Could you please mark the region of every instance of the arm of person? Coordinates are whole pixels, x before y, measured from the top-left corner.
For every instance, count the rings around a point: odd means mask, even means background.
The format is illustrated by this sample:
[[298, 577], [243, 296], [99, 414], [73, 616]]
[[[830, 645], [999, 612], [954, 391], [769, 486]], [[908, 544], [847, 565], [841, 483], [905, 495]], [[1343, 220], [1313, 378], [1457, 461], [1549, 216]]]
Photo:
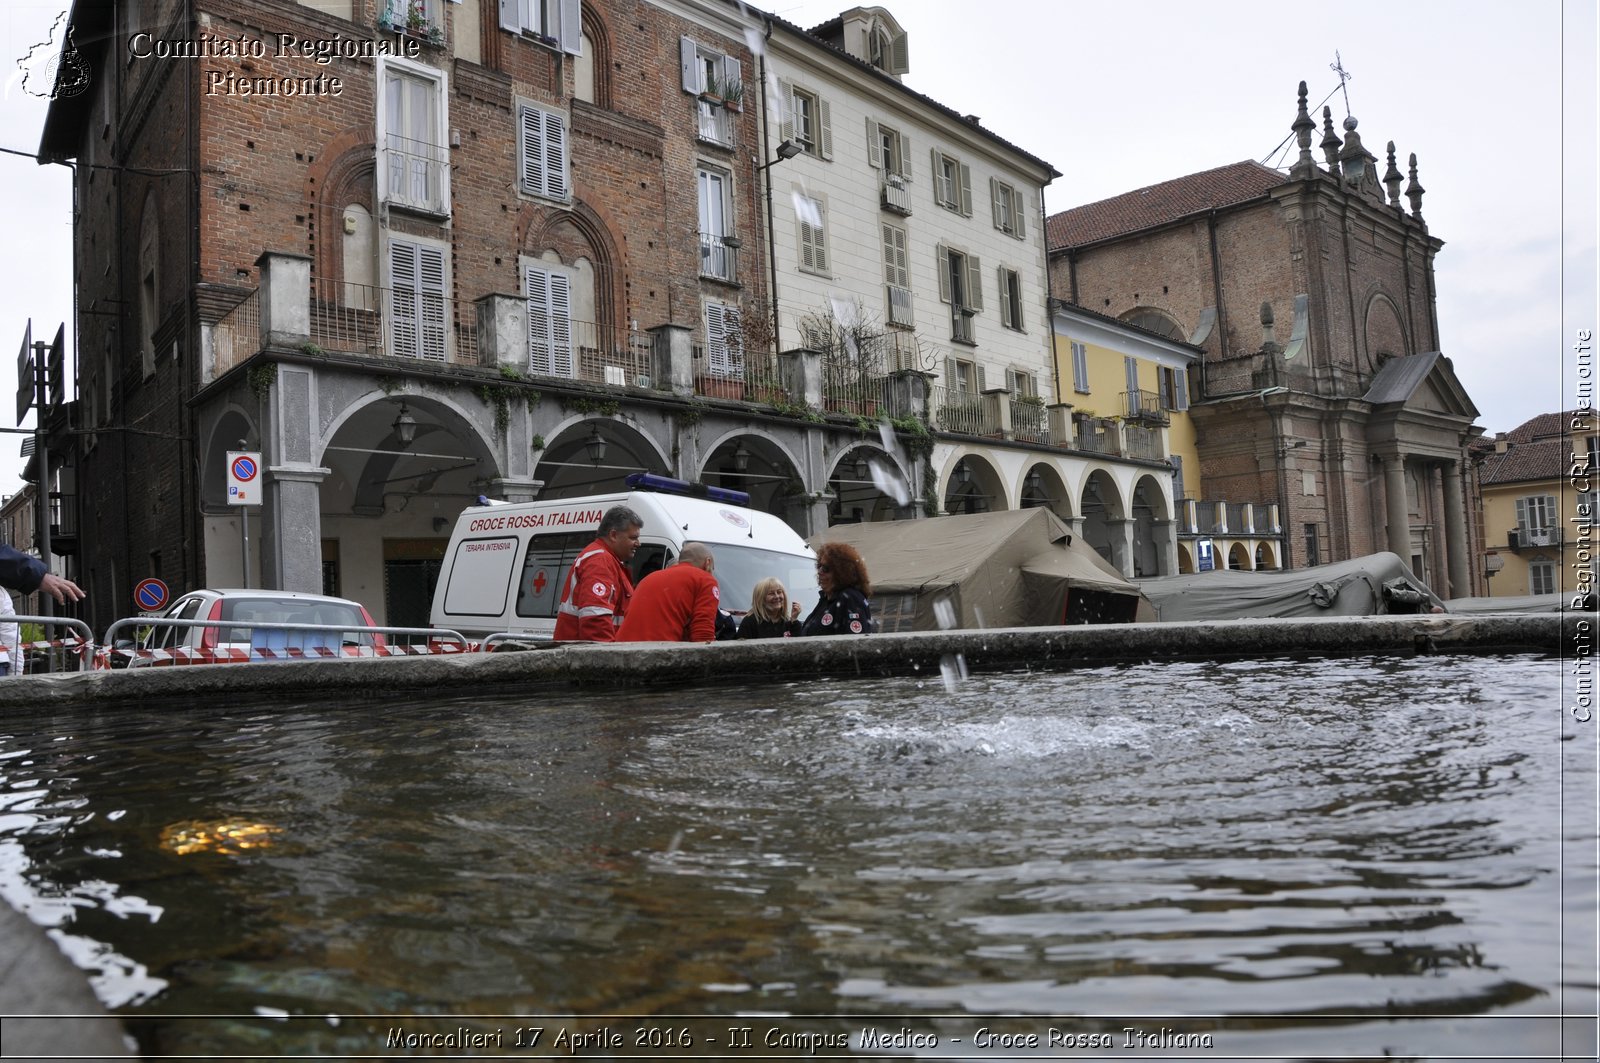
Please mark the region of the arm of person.
[[603, 563], [603, 558], [596, 556], [584, 560], [579, 567], [573, 590], [573, 606], [577, 609], [579, 638], [585, 641], [614, 642], [617, 628], [615, 610], [620, 591], [615, 581]]
[[706, 579], [697, 581], [691, 618], [690, 641], [699, 642], [715, 642], [717, 613], [720, 608], [720, 597], [718, 585], [715, 578], [708, 575]]

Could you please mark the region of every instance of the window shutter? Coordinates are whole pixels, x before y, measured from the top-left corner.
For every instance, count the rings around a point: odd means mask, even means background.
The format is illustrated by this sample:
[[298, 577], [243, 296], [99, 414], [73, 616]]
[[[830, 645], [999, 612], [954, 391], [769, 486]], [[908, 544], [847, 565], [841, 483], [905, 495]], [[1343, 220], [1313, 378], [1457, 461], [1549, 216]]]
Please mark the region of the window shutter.
[[1022, 393], [1018, 379], [1018, 375], [1015, 370], [1005, 369], [1006, 377], [1006, 390], [1013, 395], [1019, 395]]
[[1025, 237], [1024, 218], [1023, 197], [1020, 189], [1014, 189], [1011, 199], [1012, 213], [1012, 226], [1011, 231], [1013, 235], [1020, 239]]
[[1005, 209], [1001, 201], [1000, 192], [1000, 184], [996, 178], [992, 177], [988, 180], [991, 197], [991, 205], [993, 226], [998, 229], [1003, 229], [1005, 225]]
[[961, 211], [964, 215], [970, 217], [973, 213], [971, 178], [971, 171], [969, 166], [965, 164], [959, 164], [961, 186], [959, 203]]
[[1074, 387], [1075, 391], [1085, 394], [1089, 393], [1089, 389], [1086, 348], [1084, 344], [1074, 341], [1071, 343], [1073, 360]]
[[793, 84], [787, 81], [780, 81], [779, 95], [782, 112], [782, 119], [780, 125], [780, 140], [794, 141], [795, 133], [795, 117], [796, 109]]
[[390, 242], [391, 347], [393, 356], [416, 358], [418, 350], [417, 246], [403, 241], [395, 240]]
[[514, 33], [521, 31], [519, 8], [519, 0], [499, 0], [499, 25], [502, 30]]
[[957, 362], [954, 358], [946, 357], [945, 362], [945, 385], [948, 391], [955, 392], [959, 391], [960, 378], [958, 374]]
[[542, 145], [545, 158], [544, 168], [547, 194], [552, 198], [564, 200], [569, 197], [567, 169], [567, 152], [565, 124], [562, 115], [546, 112], [544, 116], [544, 137]]
[[525, 286], [528, 303], [529, 350], [529, 368], [531, 373], [543, 376], [552, 376], [552, 364], [549, 273], [531, 266], [525, 268]]
[[446, 359], [446, 322], [445, 262], [443, 249], [420, 244], [417, 249], [419, 321], [419, 357], [442, 361]]
[[742, 64], [735, 58], [729, 56], [722, 59], [722, 76], [725, 84], [742, 83]]
[[902, 32], [892, 38], [889, 51], [889, 60], [890, 64], [888, 73], [902, 75], [909, 72], [907, 33]]
[[1515, 507], [1516, 521], [1519, 529], [1524, 529], [1528, 527], [1527, 508], [1527, 500], [1523, 498], [1517, 498], [1515, 501]]
[[898, 151], [898, 156], [896, 160], [896, 165], [901, 176], [908, 181], [912, 178], [911, 157], [911, 151], [908, 136], [902, 132], [897, 141]]
[[950, 281], [950, 256], [949, 249], [941, 242], [936, 248], [936, 273], [939, 283], [939, 299], [947, 304], [952, 301], [952, 295]]
[[521, 138], [520, 149], [522, 169], [522, 185], [524, 191], [537, 194], [544, 194], [546, 187], [546, 177], [543, 126], [543, 113], [534, 108], [525, 106], [520, 109], [520, 126]]
[[818, 132], [818, 148], [821, 159], [830, 160], [833, 155], [831, 125], [831, 108], [828, 102], [820, 97], [816, 97]]
[[1015, 309], [1012, 298], [1012, 291], [1008, 275], [1011, 271], [1000, 265], [997, 269], [998, 288], [1000, 297], [999, 307], [1002, 323], [1007, 326], [1012, 326], [1015, 320]]
[[986, 390], [985, 375], [985, 368], [981, 365], [977, 365], [975, 369], [976, 375], [976, 388], [978, 393], [981, 394]]
[[1187, 377], [1187, 370], [1176, 370], [1174, 375], [1175, 409], [1179, 411], [1185, 411], [1189, 409], [1189, 399]]
[[698, 59], [698, 49], [694, 41], [686, 36], [680, 39], [680, 60], [683, 91], [697, 95], [702, 90], [700, 69]]
[[939, 151], [935, 148], [930, 150], [930, 162], [935, 200], [943, 205], [952, 202], [950, 191], [946, 182]]
[[1139, 393], [1138, 361], [1132, 356], [1124, 356], [1126, 389], [1129, 393], [1128, 404], [1128, 413], [1139, 411], [1138, 404], [1140, 400]]
[[969, 255], [966, 257], [967, 281], [966, 306], [973, 311], [982, 311], [983, 305], [980, 262], [976, 256]]
[[[810, 209], [802, 212], [799, 221], [802, 261], [805, 268], [819, 272], [824, 272], [828, 269], [825, 241], [826, 214], [824, 206], [819, 200], [807, 199]], [[815, 224], [808, 218], [815, 217]]]
[[881, 158], [882, 147], [880, 141], [879, 124], [869, 115], [866, 119], [866, 129], [869, 165], [875, 169], [881, 169], [883, 160]]
[[566, 54], [577, 56], [581, 54], [581, 0], [559, 0], [559, 25], [557, 34], [560, 50]]
[[550, 295], [550, 346], [553, 375], [569, 378], [575, 378], [573, 359], [570, 278], [565, 274], [552, 272], [548, 275]]
[[709, 301], [706, 305], [706, 327], [708, 368], [714, 374], [726, 376], [734, 374], [742, 369], [738, 338], [738, 331], [740, 327], [740, 314], [737, 307]]

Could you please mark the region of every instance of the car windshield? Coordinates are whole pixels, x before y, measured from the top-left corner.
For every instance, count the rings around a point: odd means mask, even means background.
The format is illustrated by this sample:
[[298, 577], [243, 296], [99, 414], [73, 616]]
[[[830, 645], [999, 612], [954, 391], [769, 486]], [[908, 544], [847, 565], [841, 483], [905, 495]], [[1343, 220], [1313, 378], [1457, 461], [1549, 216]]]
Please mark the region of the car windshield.
[[370, 644], [373, 636], [354, 631], [340, 632], [293, 632], [275, 631], [267, 625], [274, 623], [348, 625], [354, 628], [364, 628], [368, 623], [355, 603], [284, 598], [226, 598], [222, 599], [220, 619], [247, 623], [253, 626], [224, 629], [223, 642], [248, 642], [253, 646], [271, 649], [289, 646], [303, 649], [338, 645], [342, 642]]
[[750, 610], [754, 586], [763, 579], [773, 576], [782, 582], [792, 602], [800, 604], [803, 615], [814, 606], [818, 596], [812, 556], [777, 552], [732, 544], [718, 543], [711, 546], [715, 560], [715, 571], [720, 587], [722, 607], [731, 612], [742, 614]]

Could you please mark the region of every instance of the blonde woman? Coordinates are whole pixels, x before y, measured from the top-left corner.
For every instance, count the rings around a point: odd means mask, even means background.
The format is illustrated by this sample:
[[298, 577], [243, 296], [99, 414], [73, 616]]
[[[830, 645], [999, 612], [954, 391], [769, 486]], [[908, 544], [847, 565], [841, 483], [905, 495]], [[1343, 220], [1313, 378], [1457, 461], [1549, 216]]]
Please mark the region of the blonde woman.
[[799, 603], [791, 604], [782, 582], [776, 578], [767, 578], [758, 582], [753, 591], [751, 609], [738, 626], [737, 637], [741, 639], [790, 637], [800, 634]]

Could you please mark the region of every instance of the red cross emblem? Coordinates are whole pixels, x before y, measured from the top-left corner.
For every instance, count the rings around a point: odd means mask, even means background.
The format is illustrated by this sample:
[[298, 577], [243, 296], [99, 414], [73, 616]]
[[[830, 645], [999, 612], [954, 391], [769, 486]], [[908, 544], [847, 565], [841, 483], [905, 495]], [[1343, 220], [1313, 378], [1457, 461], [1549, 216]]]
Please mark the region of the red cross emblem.
[[547, 583], [545, 571], [541, 569], [536, 572], [532, 585], [536, 593], [542, 593], [543, 590]]

